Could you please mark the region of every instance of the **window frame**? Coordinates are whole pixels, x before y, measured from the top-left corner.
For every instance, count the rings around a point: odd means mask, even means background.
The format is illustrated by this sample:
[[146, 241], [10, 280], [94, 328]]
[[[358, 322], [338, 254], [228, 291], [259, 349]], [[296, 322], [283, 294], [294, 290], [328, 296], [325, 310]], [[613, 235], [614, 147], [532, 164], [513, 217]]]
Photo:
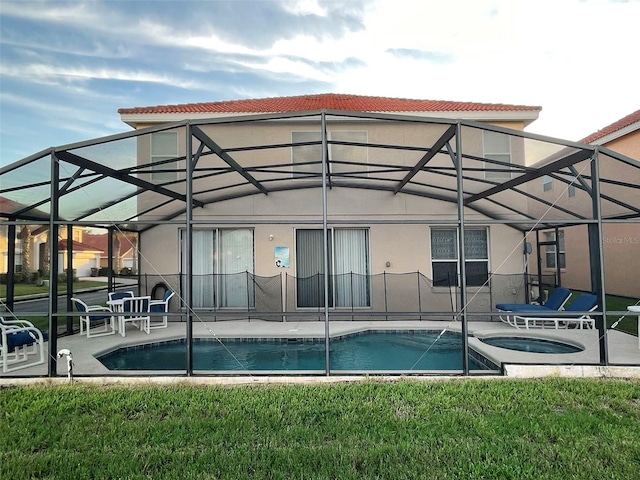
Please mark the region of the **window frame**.
[[[556, 245], [545, 245], [544, 258], [545, 256], [545, 268], [556, 270], [558, 267], [562, 270], [566, 269], [566, 248], [564, 230], [560, 229], [558, 232], [558, 251], [556, 255]], [[555, 231], [544, 232], [545, 242], [555, 242]], [[548, 262], [551, 257], [554, 262]]]
[[[178, 174], [177, 161], [165, 163], [160, 165], [155, 165], [156, 162], [172, 159], [177, 159], [179, 148], [179, 137], [177, 131], [163, 131], [159, 132], [153, 132], [150, 136], [150, 147], [149, 151], [150, 155], [150, 166], [151, 170], [150, 175], [150, 181], [159, 183], [170, 182], [178, 180]], [[171, 155], [154, 153], [154, 138], [157, 138], [161, 135], [165, 136], [172, 135], [175, 137], [175, 151]], [[174, 165], [175, 172], [157, 171], [159, 170], [163, 170], [170, 165]]]
[[[371, 235], [370, 228], [352, 227], [348, 227], [340, 228], [332, 227], [327, 229], [328, 235], [329, 261], [329, 275], [330, 279], [329, 292], [329, 308], [333, 310], [340, 309], [371, 309], [373, 303], [372, 294], [371, 253]], [[338, 305], [339, 288], [337, 276], [345, 273], [336, 273], [336, 260], [339, 255], [336, 251], [336, 240], [335, 235], [336, 231], [344, 231], [346, 230], [361, 230], [365, 232], [364, 255], [366, 258], [366, 274], [355, 273], [355, 275], [366, 275], [366, 304], [357, 306], [353, 305]], [[322, 301], [317, 305], [300, 305], [299, 290], [298, 281], [301, 277], [299, 271], [300, 266], [299, 255], [298, 231], [316, 231], [323, 232], [323, 229], [313, 228], [297, 228], [294, 233], [295, 243], [294, 249], [296, 262], [296, 295], [295, 293], [296, 309], [302, 310], [323, 308]]]
[[[208, 309], [208, 308], [234, 310], [247, 308], [243, 306], [231, 306], [223, 305], [223, 299], [221, 294], [224, 287], [222, 279], [225, 274], [223, 271], [223, 263], [221, 259], [221, 252], [223, 248], [223, 232], [227, 232], [237, 230], [247, 230], [251, 232], [252, 241], [251, 246], [252, 265], [249, 274], [255, 275], [256, 256], [255, 233], [255, 228], [251, 227], [214, 227], [208, 228], [204, 227], [194, 229], [193, 231], [213, 233], [213, 251], [211, 254], [211, 260], [212, 272], [204, 275], [213, 275], [212, 286], [213, 292], [212, 305], [207, 305], [193, 306], [193, 308], [199, 308]], [[179, 243], [180, 247], [179, 258], [179, 267], [180, 277], [183, 278], [185, 257], [184, 244], [186, 240], [186, 228], [179, 228]], [[250, 285], [251, 290], [248, 294], [250, 299], [249, 309], [255, 309], [255, 287], [252, 281]], [[226, 275], [232, 275], [243, 272], [226, 273]]]
[[[512, 165], [512, 157], [513, 159], [511, 136], [500, 133], [487, 130], [483, 130], [482, 140], [483, 158], [498, 161]], [[511, 171], [497, 172], [487, 170], [487, 168], [493, 168], [494, 164], [485, 162], [485, 169], [484, 176], [486, 180], [501, 181], [512, 179]], [[507, 150], [492, 149], [488, 144], [488, 139], [491, 135], [504, 137], [508, 140]], [[495, 157], [508, 157], [508, 161], [506, 161], [502, 158], [493, 158]]]
[[[459, 254], [459, 247], [458, 228], [444, 227], [432, 227], [430, 230], [430, 245], [431, 249], [430, 253], [431, 263], [431, 278], [433, 287], [437, 288], [444, 287], [448, 288], [453, 287], [459, 287], [459, 278], [461, 272]], [[473, 287], [480, 288], [486, 286], [490, 274], [489, 241], [489, 231], [488, 227], [470, 227], [465, 229], [465, 232], [476, 231], [483, 231], [485, 236], [484, 249], [485, 247], [484, 257], [480, 258], [474, 258], [468, 255], [469, 252], [465, 251], [465, 264], [467, 272], [467, 287]], [[455, 258], [434, 258], [434, 232], [444, 232], [444, 230], [453, 234]], [[436, 272], [433, 265], [445, 263], [450, 265], [455, 264], [454, 280], [452, 284], [444, 284], [440, 281], [436, 280]], [[480, 284], [479, 282], [469, 283], [468, 269], [470, 263], [482, 263], [486, 265], [486, 277]], [[465, 250], [469, 249], [468, 242], [465, 241]], [[453, 270], [450, 266], [449, 271]]]

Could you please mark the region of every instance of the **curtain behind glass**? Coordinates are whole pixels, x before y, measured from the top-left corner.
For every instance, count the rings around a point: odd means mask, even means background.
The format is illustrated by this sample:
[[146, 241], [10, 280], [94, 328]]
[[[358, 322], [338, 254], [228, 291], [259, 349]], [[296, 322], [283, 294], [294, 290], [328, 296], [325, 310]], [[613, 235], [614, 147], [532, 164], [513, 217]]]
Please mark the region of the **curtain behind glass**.
[[336, 306], [341, 307], [365, 307], [370, 306], [368, 242], [368, 229], [335, 229], [334, 234], [335, 264], [335, 284]]
[[255, 296], [253, 286], [253, 271], [254, 267], [253, 244], [253, 231], [249, 229], [222, 229], [220, 233], [220, 303], [220, 307], [240, 307], [249, 308], [255, 306]]
[[[193, 230], [192, 235], [193, 267], [192, 290], [193, 308], [211, 308], [215, 307], [214, 284], [215, 260], [215, 230]], [[186, 236], [184, 231], [182, 231], [182, 253], [182, 272], [185, 272], [186, 258], [184, 244], [186, 240]]]
[[[324, 306], [324, 261], [323, 230], [304, 230], [300, 229], [296, 231], [296, 267], [297, 301], [298, 307], [320, 307]], [[329, 295], [330, 307], [332, 304], [332, 293], [330, 290]], [[329, 257], [331, 258], [331, 250], [329, 247]]]

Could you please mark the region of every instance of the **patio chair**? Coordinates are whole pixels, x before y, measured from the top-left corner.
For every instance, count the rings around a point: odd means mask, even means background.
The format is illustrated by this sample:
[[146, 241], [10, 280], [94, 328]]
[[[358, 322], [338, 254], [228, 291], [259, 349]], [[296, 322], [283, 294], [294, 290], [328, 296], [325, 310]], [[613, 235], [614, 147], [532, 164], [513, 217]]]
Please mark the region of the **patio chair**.
[[[535, 317], [529, 316], [525, 313], [519, 312], [519, 314], [514, 316], [516, 329], [523, 325], [526, 329], [533, 328], [545, 328], [549, 326], [556, 329], [563, 328], [569, 328], [571, 327], [581, 329], [589, 328], [591, 329], [595, 328], [595, 320], [587, 314], [581, 314], [577, 316], [561, 316], [555, 317], [551, 316], [541, 317]], [[597, 297], [592, 294], [582, 293], [575, 300], [564, 309], [564, 313], [579, 312], [591, 312], [597, 309]]]
[[[80, 299], [75, 297], [71, 299], [80, 315], [80, 334], [83, 335], [86, 333], [87, 338], [98, 337], [116, 333], [116, 329], [115, 320], [110, 309], [100, 305], [88, 305]], [[98, 329], [94, 328], [99, 324], [103, 324], [102, 328]]]
[[108, 300], [111, 301], [115, 300], [119, 300], [130, 297], [134, 297], [134, 292], [132, 291], [115, 291], [113, 292], [109, 292], [108, 295]]
[[0, 356], [2, 363], [2, 371], [4, 373], [41, 364], [45, 362], [44, 339], [42, 332], [34, 326], [31, 322], [23, 320], [6, 320], [0, 316]]
[[119, 316], [119, 330], [122, 337], [125, 337], [126, 333], [126, 324], [131, 323], [136, 326], [142, 331], [145, 331], [148, 335], [150, 332], [150, 306], [151, 296], [143, 296], [141, 297], [132, 297], [123, 299], [123, 315]]
[[496, 309], [504, 314], [499, 317], [501, 321], [517, 328], [515, 317], [517, 313], [531, 313], [535, 315], [536, 312], [549, 312], [562, 310], [572, 294], [570, 290], [564, 287], [556, 287], [551, 293], [547, 299], [543, 304], [511, 304], [505, 303], [496, 305]]
[[[169, 312], [169, 308], [170, 302], [172, 298], [175, 294], [175, 292], [171, 290], [166, 290], [162, 300], [150, 300], [150, 312], [162, 312], [166, 313]], [[166, 328], [168, 325], [168, 319], [167, 315], [162, 316], [162, 321], [155, 321], [150, 324], [150, 329], [159, 328]], [[151, 317], [151, 321], [159, 317]]]

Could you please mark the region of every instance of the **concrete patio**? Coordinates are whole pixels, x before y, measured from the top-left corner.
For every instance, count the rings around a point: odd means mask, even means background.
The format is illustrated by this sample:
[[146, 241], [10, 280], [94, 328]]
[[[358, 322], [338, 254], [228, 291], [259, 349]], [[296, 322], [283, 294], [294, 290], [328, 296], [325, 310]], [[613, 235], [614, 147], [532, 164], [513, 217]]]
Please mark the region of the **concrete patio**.
[[[593, 330], [516, 329], [501, 322], [469, 322], [469, 347], [501, 367], [507, 376], [538, 376], [542, 373], [560, 375], [593, 376], [583, 366], [594, 366], [596, 372], [604, 372], [599, 365], [598, 332]], [[149, 335], [134, 328], [128, 329], [125, 338], [117, 334], [88, 339], [78, 334], [59, 338], [57, 350], [68, 348], [73, 354], [75, 376], [106, 377], [149, 377], [155, 375], [176, 375], [184, 380], [184, 371], [109, 371], [96, 357], [123, 347], [167, 341], [186, 337], [186, 322], [170, 322], [168, 328], [154, 329]], [[203, 318], [194, 320], [193, 329], [194, 338], [259, 338], [324, 338], [325, 323], [316, 321], [292, 322], [272, 322], [253, 319], [249, 320], [212, 321]], [[461, 332], [460, 322], [398, 320], [394, 321], [333, 321], [329, 324], [331, 337], [372, 330], [427, 330]], [[608, 337], [610, 370], [612, 376], [640, 377], [640, 351], [637, 337], [616, 331], [608, 331]], [[582, 352], [563, 354], [546, 354], [522, 352], [487, 345], [480, 339], [493, 336], [521, 336], [563, 341], [583, 348]], [[0, 385], [21, 377], [42, 377], [47, 375], [47, 363], [0, 375]], [[58, 359], [57, 372], [64, 379], [67, 374], [66, 360]], [[205, 376], [207, 372], [196, 372]]]

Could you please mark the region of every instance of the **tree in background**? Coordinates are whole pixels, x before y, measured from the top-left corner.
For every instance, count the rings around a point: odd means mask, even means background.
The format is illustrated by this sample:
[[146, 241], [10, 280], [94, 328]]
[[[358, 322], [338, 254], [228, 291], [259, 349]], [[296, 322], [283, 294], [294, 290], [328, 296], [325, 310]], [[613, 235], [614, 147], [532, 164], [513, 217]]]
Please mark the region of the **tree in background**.
[[31, 281], [31, 230], [29, 226], [25, 224], [22, 228], [19, 234], [21, 249], [21, 271], [19, 277], [21, 282], [28, 283]]

